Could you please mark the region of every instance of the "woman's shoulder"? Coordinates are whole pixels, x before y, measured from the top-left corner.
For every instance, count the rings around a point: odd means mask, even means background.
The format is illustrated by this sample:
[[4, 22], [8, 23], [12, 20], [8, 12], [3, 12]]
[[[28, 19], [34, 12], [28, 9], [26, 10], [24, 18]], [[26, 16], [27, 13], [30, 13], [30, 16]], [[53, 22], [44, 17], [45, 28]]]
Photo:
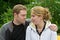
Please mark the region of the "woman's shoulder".
[[35, 25], [31, 22], [27, 28], [27, 30], [34, 30], [35, 32]]
[[31, 30], [31, 27], [30, 24], [27, 28], [27, 30]]

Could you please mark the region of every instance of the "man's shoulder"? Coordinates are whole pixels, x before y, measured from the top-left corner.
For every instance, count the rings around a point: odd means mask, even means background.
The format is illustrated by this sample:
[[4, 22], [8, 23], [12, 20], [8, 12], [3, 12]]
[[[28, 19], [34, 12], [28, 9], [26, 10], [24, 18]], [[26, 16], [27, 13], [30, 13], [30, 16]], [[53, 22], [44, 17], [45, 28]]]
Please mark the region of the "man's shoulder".
[[7, 29], [10, 25], [11, 27], [12, 21], [10, 21], [6, 23], [4, 24], [3, 24], [1, 28]]
[[4, 24], [3, 25], [3, 26], [7, 26], [11, 24], [13, 22], [11, 21], [8, 22]]
[[3, 25], [2, 26], [0, 29], [0, 32], [4, 32], [8, 29], [11, 30], [9, 28], [12, 22], [11, 21], [7, 23], [6, 23]]

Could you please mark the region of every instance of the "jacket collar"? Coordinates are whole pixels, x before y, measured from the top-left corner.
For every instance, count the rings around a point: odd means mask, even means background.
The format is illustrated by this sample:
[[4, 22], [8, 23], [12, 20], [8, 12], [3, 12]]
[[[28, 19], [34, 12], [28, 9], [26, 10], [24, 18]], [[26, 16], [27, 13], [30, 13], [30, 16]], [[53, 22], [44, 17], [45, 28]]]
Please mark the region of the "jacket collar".
[[[36, 28], [34, 24], [31, 22], [29, 25], [32, 30], [36, 32]], [[46, 20], [46, 25], [44, 30], [48, 29], [51, 24], [52, 23], [48, 20], [47, 22]]]

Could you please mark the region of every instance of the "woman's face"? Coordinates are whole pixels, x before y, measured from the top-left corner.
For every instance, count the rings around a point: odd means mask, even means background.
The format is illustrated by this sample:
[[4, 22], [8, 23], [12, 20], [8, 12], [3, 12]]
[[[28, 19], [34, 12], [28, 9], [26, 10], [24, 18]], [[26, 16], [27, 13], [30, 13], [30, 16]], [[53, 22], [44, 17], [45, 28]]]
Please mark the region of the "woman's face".
[[43, 20], [43, 15], [42, 14], [38, 16], [38, 15], [32, 13], [31, 16], [31, 21], [36, 25], [40, 24], [41, 20]]

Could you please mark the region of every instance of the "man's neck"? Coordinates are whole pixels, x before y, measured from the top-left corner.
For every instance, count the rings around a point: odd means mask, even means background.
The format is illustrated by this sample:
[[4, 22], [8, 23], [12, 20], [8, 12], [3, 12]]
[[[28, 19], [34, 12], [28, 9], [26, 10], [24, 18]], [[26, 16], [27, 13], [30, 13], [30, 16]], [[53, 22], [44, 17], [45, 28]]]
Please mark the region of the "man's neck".
[[13, 22], [15, 25], [19, 25], [22, 24], [17, 21], [17, 20], [13, 20]]

